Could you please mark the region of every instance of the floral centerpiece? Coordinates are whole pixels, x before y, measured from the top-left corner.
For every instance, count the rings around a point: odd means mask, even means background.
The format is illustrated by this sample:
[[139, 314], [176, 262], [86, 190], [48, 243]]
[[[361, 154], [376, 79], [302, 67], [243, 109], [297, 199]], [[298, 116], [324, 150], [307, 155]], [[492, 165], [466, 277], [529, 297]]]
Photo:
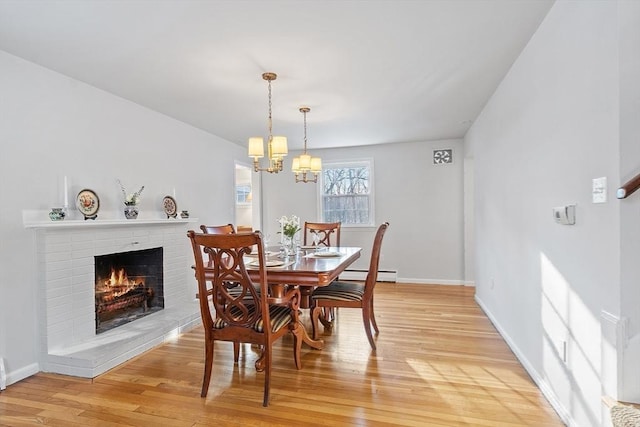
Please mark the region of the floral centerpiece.
[[282, 216], [278, 221], [281, 226], [281, 233], [285, 236], [289, 238], [293, 239], [296, 233], [301, 230], [300, 225], [300, 221], [298, 217], [293, 214], [290, 218], [286, 216]]
[[290, 217], [282, 216], [278, 221], [281, 227], [281, 231], [279, 233], [283, 234], [283, 239], [282, 243], [284, 247], [288, 254], [293, 253], [295, 249], [295, 245], [294, 238], [297, 232], [301, 230], [299, 217], [292, 215]]
[[139, 213], [137, 205], [139, 204], [141, 194], [145, 187], [143, 186], [137, 191], [133, 193], [128, 193], [123, 185], [120, 180], [116, 180], [120, 186], [124, 199], [123, 201], [126, 206], [124, 212], [126, 219], [136, 219]]
[[133, 193], [128, 193], [123, 185], [120, 180], [118, 180], [118, 184], [120, 185], [124, 198], [124, 204], [127, 206], [135, 206], [139, 203], [141, 194], [145, 187], [143, 186], [137, 191]]

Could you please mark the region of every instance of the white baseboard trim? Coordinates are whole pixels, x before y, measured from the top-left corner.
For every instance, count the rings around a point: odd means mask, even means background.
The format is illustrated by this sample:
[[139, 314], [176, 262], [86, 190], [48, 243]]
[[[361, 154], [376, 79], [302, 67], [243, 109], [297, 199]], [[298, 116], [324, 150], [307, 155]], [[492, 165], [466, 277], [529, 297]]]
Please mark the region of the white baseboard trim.
[[[475, 286], [475, 281], [454, 280], [434, 279], [397, 277], [397, 270], [379, 270], [377, 281], [380, 282], [406, 283], [419, 284], [456, 285], [471, 286]], [[339, 275], [341, 280], [345, 280], [364, 281], [369, 270], [348, 269]]]
[[[366, 280], [366, 276], [369, 270], [346, 269], [343, 273], [340, 274], [340, 279], [345, 280], [357, 280], [362, 281]], [[377, 280], [379, 282], [397, 282], [397, 271], [393, 270], [379, 270]]]
[[514, 342], [497, 321], [476, 293], [475, 300], [513, 352], [519, 361], [554, 409], [558, 414], [562, 421], [568, 426], [572, 426], [579, 427], [577, 423], [572, 418], [566, 407], [562, 404], [550, 385], [544, 379], [535, 369]]
[[469, 285], [467, 282], [460, 280], [430, 279], [418, 278], [410, 278], [398, 277], [396, 281], [399, 283], [425, 284], [444, 285]]
[[40, 371], [38, 363], [33, 363], [15, 371], [10, 371], [6, 372], [6, 385], [10, 385], [18, 382], [24, 379], [36, 374]]

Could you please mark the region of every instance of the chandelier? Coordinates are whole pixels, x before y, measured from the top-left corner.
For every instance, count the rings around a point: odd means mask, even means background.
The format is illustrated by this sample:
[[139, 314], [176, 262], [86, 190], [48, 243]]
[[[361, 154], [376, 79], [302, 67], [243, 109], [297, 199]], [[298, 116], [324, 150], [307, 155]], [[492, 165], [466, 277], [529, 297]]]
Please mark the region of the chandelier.
[[[307, 125], [306, 116], [310, 109], [309, 107], [300, 107], [299, 111], [303, 113], [304, 117], [304, 149], [303, 154], [293, 159], [292, 170], [295, 174], [296, 183], [301, 182], [305, 183], [310, 182], [316, 183], [318, 178], [318, 174], [322, 171], [321, 158], [317, 157], [312, 157], [307, 154]], [[313, 179], [307, 174], [313, 173]]]
[[259, 159], [264, 157], [264, 141], [262, 137], [249, 137], [248, 156], [253, 158], [254, 172], [265, 171], [271, 173], [277, 173], [283, 170], [283, 159], [288, 153], [287, 142], [287, 138], [283, 136], [272, 136], [272, 117], [271, 84], [277, 77], [276, 73], [268, 72], [262, 73], [262, 78], [268, 82], [268, 139], [267, 146], [269, 162], [267, 168], [261, 168]]

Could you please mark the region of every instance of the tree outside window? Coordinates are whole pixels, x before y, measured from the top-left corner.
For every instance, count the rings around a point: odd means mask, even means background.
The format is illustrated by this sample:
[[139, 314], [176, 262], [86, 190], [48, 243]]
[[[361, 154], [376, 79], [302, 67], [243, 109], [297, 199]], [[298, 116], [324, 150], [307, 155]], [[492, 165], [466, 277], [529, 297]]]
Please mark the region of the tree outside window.
[[335, 164], [325, 164], [322, 171], [320, 188], [321, 198], [322, 220], [326, 222], [341, 222], [343, 226], [370, 226], [374, 223], [373, 212], [372, 171], [373, 173], [372, 160]]

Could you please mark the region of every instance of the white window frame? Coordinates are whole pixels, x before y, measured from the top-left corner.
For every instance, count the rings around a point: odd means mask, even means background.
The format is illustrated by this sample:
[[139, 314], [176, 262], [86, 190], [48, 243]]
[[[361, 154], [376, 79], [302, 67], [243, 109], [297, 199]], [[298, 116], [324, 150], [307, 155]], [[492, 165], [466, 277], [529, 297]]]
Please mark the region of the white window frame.
[[374, 176], [374, 162], [372, 158], [366, 158], [364, 159], [341, 161], [323, 162], [323, 171], [319, 176], [317, 190], [317, 202], [320, 221], [324, 222], [328, 222], [324, 216], [324, 170], [329, 169], [360, 167], [369, 167], [369, 191], [368, 195], [369, 215], [369, 223], [353, 224], [342, 222], [341, 227], [350, 228], [350, 227], [357, 228], [371, 227], [375, 225]]

